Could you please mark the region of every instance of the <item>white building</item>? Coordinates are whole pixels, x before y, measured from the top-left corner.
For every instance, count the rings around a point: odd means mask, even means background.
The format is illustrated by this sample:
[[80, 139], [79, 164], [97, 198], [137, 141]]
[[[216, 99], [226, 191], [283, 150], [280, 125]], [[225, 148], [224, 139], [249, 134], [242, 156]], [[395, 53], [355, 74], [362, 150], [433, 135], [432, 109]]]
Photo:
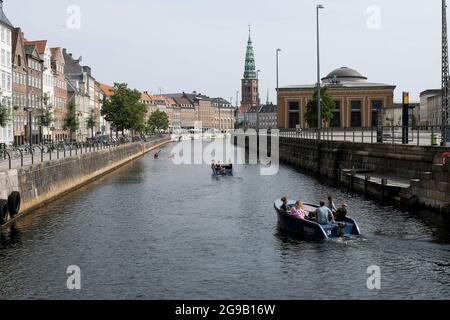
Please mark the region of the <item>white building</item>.
[[[39, 54], [44, 61], [44, 66], [42, 78], [42, 96], [47, 98], [47, 107], [52, 114], [52, 117], [55, 105], [55, 95], [54, 91], [55, 83], [55, 76], [52, 67], [51, 61], [52, 57], [52, 53], [47, 40], [38, 40], [36, 41], [27, 41], [28, 44], [32, 44], [36, 45], [37, 50]], [[43, 132], [42, 132], [44, 139], [50, 139], [52, 134], [49, 127], [42, 127]], [[45, 107], [43, 100], [42, 102], [42, 106]]]
[[434, 123], [432, 123], [432, 119], [429, 118], [430, 114], [429, 107], [428, 102], [429, 104], [429, 98], [431, 98], [441, 94], [441, 90], [439, 89], [430, 89], [432, 90], [428, 90], [421, 92], [420, 97], [420, 114], [419, 125], [422, 126], [437, 125]]
[[[12, 34], [13, 26], [6, 16], [3, 11], [3, 1], [0, 0], [0, 72], [0, 100], [1, 104], [9, 109], [11, 115], [12, 97]], [[4, 127], [0, 127], [0, 143], [13, 143], [13, 124], [12, 120]]]

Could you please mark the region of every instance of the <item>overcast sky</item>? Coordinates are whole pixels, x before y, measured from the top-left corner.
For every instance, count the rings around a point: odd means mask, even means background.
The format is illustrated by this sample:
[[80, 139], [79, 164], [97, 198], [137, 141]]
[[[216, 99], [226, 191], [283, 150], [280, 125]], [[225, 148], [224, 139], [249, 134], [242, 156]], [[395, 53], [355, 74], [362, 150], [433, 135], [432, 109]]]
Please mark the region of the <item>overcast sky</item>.
[[[280, 85], [315, 83], [316, 76], [315, 7], [318, 2], [308, 0], [72, 0], [4, 0], [4, 11], [13, 24], [22, 28], [28, 39], [48, 39], [51, 46], [64, 46], [76, 56], [83, 55], [83, 63], [92, 67], [94, 77], [103, 83], [126, 82], [132, 87], [154, 93], [165, 93], [195, 90], [211, 96], [235, 97], [243, 74], [248, 25], [252, 25], [257, 68], [261, 70], [261, 97], [265, 102], [268, 88], [270, 91], [270, 100], [275, 100], [276, 75], [275, 68], [275, 50], [280, 47], [283, 51], [280, 56]], [[356, 69], [372, 81], [397, 85], [396, 100], [400, 100], [402, 90], [411, 91], [412, 100], [418, 100], [421, 90], [440, 87], [441, 31], [441, 1], [405, 0], [322, 0], [325, 10], [321, 11], [321, 44], [322, 76], [343, 65]], [[80, 8], [80, 29], [77, 28], [76, 12], [66, 13], [72, 4]]]

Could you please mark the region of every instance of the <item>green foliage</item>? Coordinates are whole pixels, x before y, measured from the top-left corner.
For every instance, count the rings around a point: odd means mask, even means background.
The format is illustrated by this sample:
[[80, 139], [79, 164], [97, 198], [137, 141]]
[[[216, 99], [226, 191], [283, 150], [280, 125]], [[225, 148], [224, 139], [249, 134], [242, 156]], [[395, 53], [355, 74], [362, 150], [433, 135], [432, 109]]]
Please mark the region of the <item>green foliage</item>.
[[71, 140], [72, 140], [72, 133], [74, 133], [77, 129], [78, 131], [79, 124], [77, 116], [75, 103], [72, 101], [68, 103], [67, 108], [67, 112], [66, 116], [64, 120], [64, 129], [69, 131]]
[[129, 89], [127, 84], [123, 84], [115, 83], [114, 88], [114, 95], [107, 99], [105, 98], [103, 102], [102, 114], [105, 118], [105, 120], [111, 122], [113, 126], [118, 130], [116, 131], [132, 130], [141, 131], [144, 127], [144, 117], [147, 111], [146, 106], [139, 102], [141, 98], [140, 91]]
[[[328, 92], [328, 87], [324, 86], [326, 87], [321, 87], [321, 113], [322, 123], [328, 123], [332, 120], [333, 116], [333, 112], [332, 111], [335, 107], [335, 102], [331, 96]], [[307, 105], [307, 110], [305, 116], [306, 121], [311, 128], [317, 128], [318, 122], [318, 117], [317, 119], [318, 112], [317, 107], [318, 91], [316, 87], [313, 98]]]
[[5, 127], [10, 119], [10, 113], [9, 109], [1, 104], [0, 105], [0, 127]]
[[45, 93], [42, 98], [42, 112], [39, 121], [39, 125], [43, 127], [49, 127], [53, 120], [53, 116], [51, 111], [52, 107], [52, 106], [49, 102], [49, 96]]
[[158, 110], [152, 114], [149, 119], [147, 124], [148, 126], [148, 130], [151, 132], [159, 131], [163, 130], [167, 130], [169, 126], [169, 119], [166, 113], [162, 111]]
[[96, 119], [94, 112], [91, 112], [91, 113], [86, 121], [86, 126], [88, 129], [92, 129], [96, 127], [97, 124]]
[[243, 120], [239, 120], [241, 121], [236, 121], [235, 126], [236, 129], [241, 129], [246, 128], [247, 124], [248, 125], [247, 121]]

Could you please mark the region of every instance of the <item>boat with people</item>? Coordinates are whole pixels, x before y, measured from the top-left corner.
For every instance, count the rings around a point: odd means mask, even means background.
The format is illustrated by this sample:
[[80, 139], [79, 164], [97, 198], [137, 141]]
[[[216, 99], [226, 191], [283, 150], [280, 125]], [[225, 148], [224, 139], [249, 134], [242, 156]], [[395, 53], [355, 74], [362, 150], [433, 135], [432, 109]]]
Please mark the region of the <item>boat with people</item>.
[[292, 214], [292, 210], [299, 202], [282, 199], [274, 202], [274, 207], [277, 213], [279, 226], [281, 229], [289, 233], [307, 238], [310, 238], [318, 240], [336, 240], [342, 238], [357, 238], [361, 236], [361, 233], [357, 222], [353, 219], [345, 215], [336, 219], [336, 220], [330, 215], [330, 220], [326, 223], [320, 224], [313, 218], [320, 206], [311, 204], [302, 204], [302, 209], [306, 215], [303, 218]]
[[211, 165], [211, 168], [214, 176], [233, 176], [233, 165], [231, 164], [222, 164], [213, 162]]

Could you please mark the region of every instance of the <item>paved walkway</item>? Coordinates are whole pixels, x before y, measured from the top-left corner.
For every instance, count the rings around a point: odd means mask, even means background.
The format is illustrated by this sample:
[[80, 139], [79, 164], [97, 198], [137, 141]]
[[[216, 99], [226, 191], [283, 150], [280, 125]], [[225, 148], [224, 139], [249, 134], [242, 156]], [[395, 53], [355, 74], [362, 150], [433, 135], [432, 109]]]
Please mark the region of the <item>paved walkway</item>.
[[[18, 151], [13, 152], [11, 156], [11, 167], [10, 169], [9, 163], [9, 159], [7, 156], [0, 159], [0, 171], [5, 171], [11, 169], [17, 169], [23, 167], [29, 166], [33, 164], [37, 164], [42, 162], [46, 162], [52, 160], [61, 159], [70, 157], [70, 151], [67, 149], [64, 155], [64, 151], [56, 151], [56, 150], [51, 153], [45, 152], [42, 155], [42, 151], [35, 147], [34, 155], [28, 154], [23, 154], [23, 166], [20, 154]], [[83, 150], [79, 149], [78, 150], [72, 149], [72, 156], [75, 156], [77, 154], [86, 153], [86, 149], [84, 147]], [[87, 148], [88, 153], [97, 151], [96, 147], [91, 149]]]
[[[69, 158], [71, 155], [69, 150], [63, 151], [56, 151], [56, 150], [51, 153], [45, 152], [42, 154], [39, 148], [35, 147], [34, 155], [32, 158], [31, 154], [23, 154], [23, 166], [19, 151], [13, 152], [11, 156], [11, 168], [10, 168], [9, 164], [9, 160], [7, 156], [3, 158], [3, 153], [0, 151], [0, 156], [2, 156], [0, 159], [0, 171], [6, 171], [10, 169], [17, 169], [23, 167], [29, 166], [31, 165], [58, 159]], [[73, 147], [72, 152], [72, 156], [93, 152], [97, 152], [99, 150], [96, 148], [90, 148], [86, 148], [75, 150]], [[150, 142], [161, 139], [161, 137], [155, 137], [145, 142]], [[101, 150], [111, 148], [106, 146], [99, 149]]]
[[[335, 130], [331, 131], [327, 131], [321, 135], [321, 139], [327, 141], [344, 141], [356, 143], [377, 143], [377, 136], [376, 131], [366, 130], [348, 130], [344, 132], [343, 130]], [[424, 131], [419, 132], [410, 130], [409, 135], [409, 145], [414, 146], [432, 146], [432, 132]], [[317, 133], [306, 130], [302, 130], [297, 133], [293, 132], [281, 132], [280, 137], [291, 137], [305, 139], [317, 139]], [[383, 143], [388, 144], [402, 144], [402, 136], [401, 131], [395, 131], [394, 134], [385, 132], [383, 139]], [[441, 134], [436, 132], [435, 134], [436, 138], [436, 142], [439, 146], [441, 139]]]

